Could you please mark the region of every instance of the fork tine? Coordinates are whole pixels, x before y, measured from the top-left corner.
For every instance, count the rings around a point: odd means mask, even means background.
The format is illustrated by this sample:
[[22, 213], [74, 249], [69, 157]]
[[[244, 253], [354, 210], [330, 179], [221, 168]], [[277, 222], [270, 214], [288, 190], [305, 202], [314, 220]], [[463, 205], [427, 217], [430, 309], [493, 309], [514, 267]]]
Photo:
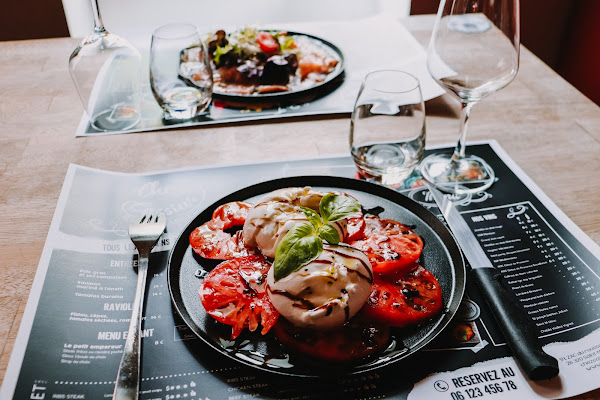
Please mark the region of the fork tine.
[[166, 215], [163, 213], [159, 213], [155, 214], [151, 213], [147, 213], [142, 215], [137, 219], [132, 222], [133, 225], [166, 225]]
[[141, 216], [141, 220], [137, 223], [142, 224], [154, 224], [163, 223], [166, 219], [166, 217], [164, 213], [152, 214], [154, 213], [148, 213]]

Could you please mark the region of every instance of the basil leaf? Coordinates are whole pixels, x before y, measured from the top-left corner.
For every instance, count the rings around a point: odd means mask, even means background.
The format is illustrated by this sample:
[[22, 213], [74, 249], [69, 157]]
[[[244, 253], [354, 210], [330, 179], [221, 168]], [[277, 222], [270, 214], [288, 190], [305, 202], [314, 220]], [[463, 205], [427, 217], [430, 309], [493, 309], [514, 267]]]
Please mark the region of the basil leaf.
[[277, 247], [273, 266], [274, 270], [274, 278], [276, 281], [283, 278], [307, 264], [319, 256], [323, 249], [323, 244], [322, 239], [315, 235], [314, 227], [308, 223], [302, 223], [294, 226], [282, 239]]
[[308, 219], [309, 221], [314, 227], [317, 230], [323, 225], [321, 216], [315, 211], [309, 208], [305, 207], [300, 207]]
[[320, 206], [320, 213], [323, 219], [324, 223], [337, 221], [345, 218], [361, 210], [360, 205], [357, 201], [347, 196], [328, 193], [321, 199]]
[[319, 237], [331, 244], [338, 244], [340, 241], [340, 239], [338, 231], [331, 225], [323, 225], [317, 232]]

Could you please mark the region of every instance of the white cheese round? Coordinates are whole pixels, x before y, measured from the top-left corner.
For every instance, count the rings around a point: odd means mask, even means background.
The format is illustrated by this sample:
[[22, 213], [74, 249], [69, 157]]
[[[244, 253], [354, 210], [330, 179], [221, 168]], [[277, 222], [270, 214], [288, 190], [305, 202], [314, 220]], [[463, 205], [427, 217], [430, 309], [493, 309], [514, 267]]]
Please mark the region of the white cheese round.
[[345, 245], [333, 245], [325, 244], [323, 252], [318, 258], [278, 281], [274, 280], [273, 267], [269, 271], [267, 277], [267, 289], [270, 301], [282, 316], [297, 326], [325, 329], [341, 326], [360, 310], [369, 297], [373, 280], [373, 274], [371, 265], [366, 255], [362, 252], [352, 247]]

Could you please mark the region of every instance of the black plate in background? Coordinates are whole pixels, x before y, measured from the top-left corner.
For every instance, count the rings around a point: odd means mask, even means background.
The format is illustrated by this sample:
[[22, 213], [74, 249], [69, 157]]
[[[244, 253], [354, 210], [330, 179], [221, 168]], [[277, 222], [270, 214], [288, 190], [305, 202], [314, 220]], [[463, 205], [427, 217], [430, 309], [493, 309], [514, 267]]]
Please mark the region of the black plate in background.
[[[250, 105], [259, 106], [263, 106], [263, 108], [271, 108], [277, 106], [287, 106], [293, 104], [298, 104], [308, 102], [320, 97], [334, 90], [342, 83], [344, 76], [344, 57], [342, 52], [337, 46], [330, 42], [319, 37], [308, 34], [288, 31], [288, 35], [293, 36], [303, 36], [308, 38], [324, 49], [332, 56], [338, 60], [338, 63], [333, 71], [329, 73], [324, 81], [303, 89], [286, 92], [282, 92], [246, 95], [221, 93], [213, 91], [213, 98], [234, 107], [242, 107]], [[277, 31], [276, 29], [265, 30], [269, 32]]]
[[[168, 285], [174, 307], [191, 330], [208, 345], [234, 360], [261, 370], [293, 376], [316, 377], [331, 373], [350, 374], [363, 372], [388, 365], [405, 358], [420, 349], [436, 337], [450, 321], [460, 305], [466, 284], [465, 267], [460, 250], [453, 237], [441, 221], [421, 205], [395, 191], [373, 184], [353, 179], [323, 176], [306, 176], [279, 179], [258, 184], [237, 191], [216, 202], [197, 216], [179, 236], [171, 254], [168, 267]], [[382, 206], [381, 217], [397, 220], [413, 228], [423, 239], [425, 245], [419, 262], [434, 274], [441, 285], [444, 305], [442, 314], [414, 329], [392, 329], [392, 342], [388, 348], [372, 357], [351, 365], [331, 365], [321, 362], [315, 362], [300, 356], [288, 354], [272, 333], [263, 336], [258, 332], [244, 331], [235, 341], [231, 341], [231, 327], [217, 322], [205, 312], [197, 293], [201, 282], [195, 275], [200, 270], [211, 270], [217, 263], [213, 260], [207, 260], [197, 256], [189, 244], [189, 235], [197, 227], [210, 219], [215, 208], [230, 201], [247, 201], [254, 202], [265, 194], [279, 188], [311, 186], [317, 190], [332, 191], [342, 191], [356, 198], [366, 210]]]

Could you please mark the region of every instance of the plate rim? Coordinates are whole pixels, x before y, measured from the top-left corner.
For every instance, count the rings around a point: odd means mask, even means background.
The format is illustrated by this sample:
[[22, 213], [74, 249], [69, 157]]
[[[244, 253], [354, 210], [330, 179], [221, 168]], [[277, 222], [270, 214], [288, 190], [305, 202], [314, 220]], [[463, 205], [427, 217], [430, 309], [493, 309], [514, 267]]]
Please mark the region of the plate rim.
[[[345, 69], [345, 58], [343, 53], [339, 47], [331, 42], [318, 36], [301, 32], [285, 30], [288, 34], [302, 36], [315, 40], [328, 47], [338, 58], [340, 62], [335, 71], [327, 75], [326, 79], [316, 85], [296, 91], [246, 95], [222, 93], [213, 91], [213, 97], [219, 100], [228, 101], [239, 101], [254, 102], [272, 100], [281, 100], [287, 98], [304, 95], [319, 90], [343, 76]], [[278, 29], [264, 28], [258, 31], [285, 31]]]
[[[458, 309], [466, 291], [466, 266], [463, 254], [451, 231], [430, 211], [416, 201], [398, 192], [379, 185], [356, 179], [335, 176], [315, 175], [301, 175], [274, 179], [252, 184], [221, 197], [198, 213], [180, 232], [169, 255], [167, 266], [167, 283], [172, 306], [182, 320], [198, 339], [220, 354], [243, 365], [263, 371], [280, 375], [311, 378], [319, 378], [324, 375], [320, 373], [305, 373], [291, 372], [285, 369], [256, 364], [235, 356], [205, 337], [206, 333], [197, 325], [186, 308], [181, 293], [175, 293], [175, 289], [182, 291], [178, 274], [181, 268], [181, 262], [189, 248], [189, 228], [198, 226], [200, 216], [224, 203], [261, 195], [280, 188], [309, 186], [314, 187], [326, 187], [353, 190], [383, 198], [410, 212], [422, 220], [440, 237], [440, 233], [427, 220], [433, 221], [441, 231], [446, 240], [442, 240], [453, 267], [452, 285], [454, 289], [444, 309], [435, 322], [413, 347], [384, 363], [366, 363], [359, 369], [343, 369], [342, 375], [352, 375], [378, 369], [398, 362], [415, 353], [436, 338], [451, 321]], [[181, 256], [175, 272], [172, 267], [175, 256], [181, 252]], [[411, 205], [410, 209], [398, 203], [394, 198]], [[422, 217], [424, 212], [426, 219]], [[178, 287], [174, 287], [175, 281]]]

